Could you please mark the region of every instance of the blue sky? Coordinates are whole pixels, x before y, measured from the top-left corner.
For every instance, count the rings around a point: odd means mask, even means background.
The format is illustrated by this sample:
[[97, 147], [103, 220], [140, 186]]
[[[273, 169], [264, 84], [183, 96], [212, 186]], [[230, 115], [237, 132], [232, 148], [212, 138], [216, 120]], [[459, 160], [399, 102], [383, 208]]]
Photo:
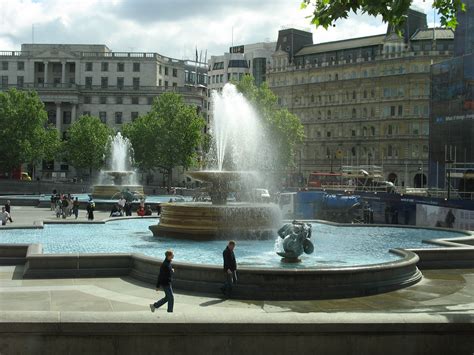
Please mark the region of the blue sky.
[[[174, 0], [170, 1], [160, 0], [0, 0], [0, 50], [19, 50], [21, 43], [32, 43], [32, 28], [33, 24], [35, 43], [94, 43], [105, 44], [115, 51], [150, 51], [177, 58], [192, 58], [196, 46], [204, 51], [208, 49], [208, 56], [222, 54], [231, 44], [233, 31], [234, 44], [241, 44], [275, 40], [279, 29], [283, 26], [294, 26], [312, 31], [315, 43], [360, 36], [373, 35], [385, 32], [386, 26], [379, 19], [367, 16], [351, 15], [349, 19], [338, 22], [336, 26], [327, 30], [313, 28], [306, 17], [311, 13], [306, 10], [300, 10], [300, 0]], [[433, 13], [430, 0], [414, 0], [415, 5], [427, 12], [430, 26], [433, 22]]]

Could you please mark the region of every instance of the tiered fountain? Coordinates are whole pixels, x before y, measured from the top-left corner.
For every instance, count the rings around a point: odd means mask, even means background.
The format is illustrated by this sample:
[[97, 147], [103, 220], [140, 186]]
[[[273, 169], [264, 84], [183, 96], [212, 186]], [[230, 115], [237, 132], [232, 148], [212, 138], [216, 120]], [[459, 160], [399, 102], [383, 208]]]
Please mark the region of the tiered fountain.
[[111, 139], [110, 146], [110, 157], [107, 170], [101, 170], [99, 178], [99, 184], [93, 186], [93, 197], [96, 198], [109, 199], [118, 197], [121, 193], [125, 193], [137, 196], [143, 196], [144, 193], [142, 185], [137, 184], [137, 179], [135, 170], [132, 167], [133, 164], [131, 150], [131, 145], [128, 139], [122, 136], [120, 132]]
[[[190, 203], [171, 203], [163, 204], [161, 216], [159, 224], [149, 227], [155, 236], [170, 236], [180, 238], [203, 240], [210, 239], [242, 239], [274, 237], [281, 222], [279, 210], [276, 205], [248, 202], [229, 202], [228, 198], [231, 191], [244, 196], [254, 187], [258, 187], [259, 179], [258, 169], [263, 167], [267, 163], [265, 136], [259, 121], [259, 117], [245, 98], [239, 93], [233, 85], [227, 84], [223, 89], [222, 94], [213, 92], [213, 111], [212, 132], [214, 152], [209, 158], [213, 170], [195, 171], [190, 171], [186, 173], [190, 177], [206, 184], [211, 203], [194, 202]], [[225, 170], [224, 167], [231, 167], [236, 170]]]

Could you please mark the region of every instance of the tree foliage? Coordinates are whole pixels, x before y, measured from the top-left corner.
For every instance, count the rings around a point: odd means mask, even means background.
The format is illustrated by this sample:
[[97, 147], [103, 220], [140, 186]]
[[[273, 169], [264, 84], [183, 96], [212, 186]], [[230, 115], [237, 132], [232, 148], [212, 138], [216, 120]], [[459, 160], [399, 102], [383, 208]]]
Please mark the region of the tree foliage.
[[[335, 22], [339, 19], [344, 19], [348, 17], [350, 12], [357, 12], [366, 13], [373, 16], [381, 16], [384, 22], [388, 23], [394, 28], [400, 31], [407, 18], [407, 13], [413, 0], [303, 0], [301, 4], [301, 8], [313, 7], [313, 14], [311, 17], [311, 23], [317, 27], [321, 26], [326, 29], [330, 26], [335, 26]], [[458, 23], [456, 17], [458, 10], [465, 11], [466, 6], [465, 1], [461, 0], [434, 0], [432, 7], [437, 10], [440, 17], [441, 25], [450, 28], [455, 29]]]
[[291, 113], [287, 110], [279, 107], [277, 97], [269, 88], [266, 82], [259, 86], [256, 86], [253, 76], [246, 75], [236, 84], [237, 88], [253, 105], [261, 118], [268, 140], [266, 141], [271, 142], [272, 157], [274, 161], [272, 165], [274, 169], [279, 170], [289, 167], [294, 161], [294, 157], [296, 146], [302, 142], [304, 135], [304, 129], [297, 116]]
[[184, 103], [182, 97], [178, 94], [169, 92], [161, 95], [155, 100], [149, 113], [139, 117], [134, 121], [125, 125], [123, 129], [123, 134], [130, 139], [134, 152], [135, 163], [143, 170], [148, 171], [158, 168], [165, 171], [168, 175], [168, 187], [171, 183], [172, 169], [177, 166], [190, 167], [196, 162], [198, 148], [203, 141], [202, 130], [204, 126], [204, 120], [197, 112], [195, 107]]
[[111, 129], [101, 122], [99, 118], [93, 116], [85, 115], [76, 120], [67, 131], [67, 140], [64, 145], [64, 152], [65, 156], [72, 165], [77, 168], [88, 169], [92, 172], [92, 169], [100, 169], [103, 165], [108, 149], [109, 137], [114, 133]]
[[14, 88], [5, 92], [0, 92], [0, 166], [7, 171], [26, 163], [35, 163], [45, 159], [53, 159], [57, 153], [60, 146], [60, 140], [57, 132], [55, 128], [47, 124], [48, 119], [44, 106], [36, 92], [32, 91], [19, 91]]

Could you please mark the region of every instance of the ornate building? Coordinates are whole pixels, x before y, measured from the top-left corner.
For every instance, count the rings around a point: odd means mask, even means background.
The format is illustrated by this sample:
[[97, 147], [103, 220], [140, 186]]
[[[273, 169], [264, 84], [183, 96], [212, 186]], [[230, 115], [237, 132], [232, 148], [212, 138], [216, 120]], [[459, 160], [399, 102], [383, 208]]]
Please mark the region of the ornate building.
[[399, 185], [420, 187], [426, 184], [428, 153], [430, 92], [430, 65], [451, 57], [453, 49], [453, 31], [440, 28], [427, 28], [425, 14], [410, 9], [406, 28], [400, 37], [389, 29], [386, 34], [324, 43], [312, 44], [311, 34], [293, 29], [280, 31], [276, 51], [273, 56], [273, 65], [267, 73], [267, 82], [279, 98], [280, 104], [299, 116], [304, 127], [306, 137], [296, 161], [297, 171], [305, 179], [311, 171], [339, 171], [343, 165], [381, 165], [385, 173], [384, 178]]

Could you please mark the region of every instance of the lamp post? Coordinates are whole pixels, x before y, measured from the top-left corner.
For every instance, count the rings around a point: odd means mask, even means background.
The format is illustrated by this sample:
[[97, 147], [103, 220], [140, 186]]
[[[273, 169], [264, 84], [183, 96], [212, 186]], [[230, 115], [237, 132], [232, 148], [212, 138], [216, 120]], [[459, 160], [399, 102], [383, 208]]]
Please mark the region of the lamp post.
[[447, 197], [448, 201], [450, 199], [451, 187], [450, 178], [451, 180], [451, 165], [454, 161], [450, 159], [448, 159], [445, 161], [445, 165], [448, 169], [447, 175], [448, 183], [448, 192]]

